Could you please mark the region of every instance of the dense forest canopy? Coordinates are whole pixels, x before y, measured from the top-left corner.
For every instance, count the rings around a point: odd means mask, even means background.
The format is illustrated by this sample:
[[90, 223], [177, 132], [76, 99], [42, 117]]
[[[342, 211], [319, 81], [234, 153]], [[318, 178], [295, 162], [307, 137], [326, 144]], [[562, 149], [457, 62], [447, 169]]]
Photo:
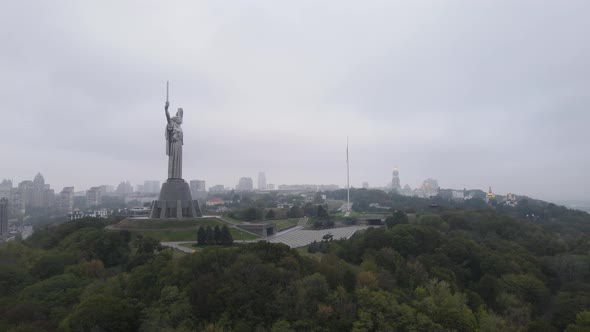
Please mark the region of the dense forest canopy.
[[[0, 245], [0, 331], [349, 331], [587, 331], [590, 327], [590, 216], [586, 213], [532, 200], [522, 200], [516, 207], [475, 209], [467, 206], [448, 206], [432, 211], [421, 206], [438, 200], [408, 200], [387, 218], [386, 227], [369, 229], [346, 240], [326, 240], [324, 253], [309, 254], [306, 250], [293, 250], [284, 245], [261, 242], [244, 245], [206, 247], [193, 254], [183, 254], [164, 248], [155, 240], [105, 228], [111, 221], [90, 218], [38, 228], [30, 239]], [[414, 210], [411, 218], [405, 213]]]

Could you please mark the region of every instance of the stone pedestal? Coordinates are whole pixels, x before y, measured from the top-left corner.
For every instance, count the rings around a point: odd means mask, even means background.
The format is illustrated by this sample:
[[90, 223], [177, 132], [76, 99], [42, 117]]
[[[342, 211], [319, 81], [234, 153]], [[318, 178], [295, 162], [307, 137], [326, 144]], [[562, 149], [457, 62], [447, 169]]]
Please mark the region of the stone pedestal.
[[202, 215], [198, 201], [192, 199], [189, 185], [182, 179], [168, 179], [162, 186], [159, 198], [158, 200], [153, 201], [151, 205], [150, 218], [171, 218], [176, 219], [202, 217]]

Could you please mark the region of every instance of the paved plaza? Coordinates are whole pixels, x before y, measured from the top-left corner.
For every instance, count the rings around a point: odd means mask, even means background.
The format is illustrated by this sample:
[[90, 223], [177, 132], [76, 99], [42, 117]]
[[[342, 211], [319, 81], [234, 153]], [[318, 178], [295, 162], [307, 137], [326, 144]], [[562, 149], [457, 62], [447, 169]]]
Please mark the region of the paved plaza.
[[323, 236], [327, 234], [332, 234], [334, 240], [345, 238], [346, 239], [350, 238], [355, 232], [369, 228], [371, 226], [348, 226], [350, 227], [345, 227], [321, 230], [305, 230], [298, 227], [279, 233], [274, 236], [270, 237], [264, 240], [274, 243], [283, 243], [292, 248], [302, 247], [308, 245], [314, 241], [322, 241]]
[[[302, 247], [310, 244], [315, 241], [319, 242], [323, 240], [323, 236], [327, 234], [332, 234], [334, 240], [350, 238], [355, 232], [366, 229], [374, 226], [352, 226], [320, 230], [307, 230], [303, 229], [303, 226], [297, 226], [278, 233], [273, 236], [266, 238], [261, 238], [256, 240], [244, 241], [233, 241], [236, 243], [248, 243], [260, 241], [267, 241], [273, 243], [282, 243], [287, 245], [292, 248]], [[161, 242], [162, 245], [169, 247], [188, 253], [192, 252], [195, 250], [180, 246], [181, 243], [196, 243], [193, 241], [181, 241], [179, 242]]]

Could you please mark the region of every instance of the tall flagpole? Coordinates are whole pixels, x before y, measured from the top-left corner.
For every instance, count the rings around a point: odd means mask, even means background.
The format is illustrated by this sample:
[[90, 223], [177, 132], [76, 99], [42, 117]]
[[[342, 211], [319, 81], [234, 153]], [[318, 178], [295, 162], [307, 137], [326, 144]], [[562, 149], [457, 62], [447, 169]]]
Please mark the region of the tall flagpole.
[[348, 135], [347, 138], [346, 156], [347, 168], [347, 212], [350, 212], [350, 192], [349, 173], [349, 150]]

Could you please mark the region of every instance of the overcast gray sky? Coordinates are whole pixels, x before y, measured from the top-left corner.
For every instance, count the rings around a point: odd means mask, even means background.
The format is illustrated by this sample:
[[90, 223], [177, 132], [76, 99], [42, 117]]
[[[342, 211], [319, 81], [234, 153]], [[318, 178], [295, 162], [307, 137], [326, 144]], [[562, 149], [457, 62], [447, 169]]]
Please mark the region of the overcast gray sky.
[[351, 184], [359, 187], [364, 180], [374, 187], [389, 183], [393, 166], [399, 166], [401, 182], [416, 187], [427, 177], [437, 178], [442, 188], [492, 188], [500, 194], [510, 192], [548, 199], [590, 199], [589, 109], [590, 101], [590, 1], [191, 1], [4, 1], [0, 13], [0, 88], [2, 124], [0, 132], [0, 176], [17, 182], [32, 178], [40, 170], [55, 189], [74, 184], [77, 190], [129, 180], [134, 184], [147, 179], [165, 180], [167, 163], [164, 139], [165, 80], [171, 80], [171, 108], [184, 107], [184, 179], [205, 179], [208, 184], [236, 185], [240, 176], [251, 176], [255, 181], [258, 171], [265, 171], [269, 183], [346, 184], [345, 152], [346, 136], [350, 136]]

